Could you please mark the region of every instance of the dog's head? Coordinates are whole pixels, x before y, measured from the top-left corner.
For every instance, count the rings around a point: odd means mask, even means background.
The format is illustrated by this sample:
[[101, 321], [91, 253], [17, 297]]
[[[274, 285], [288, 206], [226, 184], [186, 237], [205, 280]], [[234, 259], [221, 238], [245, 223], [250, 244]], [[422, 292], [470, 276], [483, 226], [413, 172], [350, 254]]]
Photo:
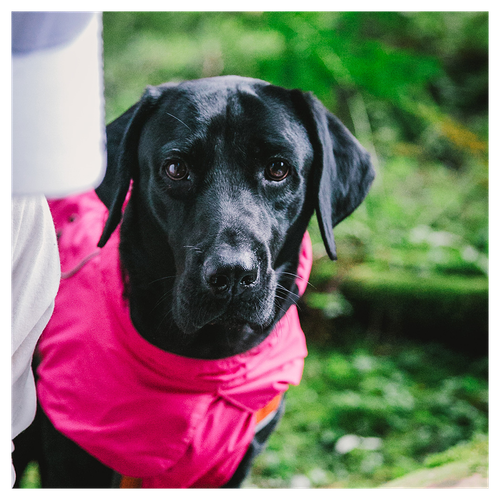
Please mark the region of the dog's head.
[[[210, 337], [210, 331], [223, 331], [241, 346], [230, 348], [226, 354], [252, 347], [279, 315], [279, 299], [283, 300], [292, 286], [302, 236], [315, 208], [327, 252], [332, 259], [336, 258], [333, 227], [352, 212], [365, 197], [374, 176], [369, 156], [347, 129], [312, 96], [297, 90], [286, 90], [259, 80], [239, 77], [219, 77], [148, 88], [139, 102], [108, 126], [108, 167], [105, 179], [96, 191], [110, 211], [99, 245], [104, 245], [121, 220], [122, 208], [132, 180], [133, 186], [122, 228], [122, 260], [131, 277], [133, 299], [135, 279], [137, 299], [156, 296], [163, 305], [151, 304], [150, 317], [157, 317], [155, 331], [171, 316], [174, 326], [186, 337]], [[136, 323], [149, 323], [136, 317]], [[160, 346], [170, 345], [157, 340]]]

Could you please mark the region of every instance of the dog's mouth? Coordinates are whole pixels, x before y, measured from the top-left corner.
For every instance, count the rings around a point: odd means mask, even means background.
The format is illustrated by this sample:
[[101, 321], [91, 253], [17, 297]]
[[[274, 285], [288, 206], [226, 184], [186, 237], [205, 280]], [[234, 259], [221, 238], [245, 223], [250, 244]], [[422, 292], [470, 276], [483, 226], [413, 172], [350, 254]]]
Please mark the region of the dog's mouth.
[[[226, 357], [238, 352], [244, 352], [252, 345], [256, 345], [266, 337], [268, 333], [268, 329], [266, 326], [253, 323], [249, 323], [242, 320], [234, 319], [223, 320], [221, 317], [220, 320], [213, 321], [207, 324], [198, 331], [196, 337], [197, 339], [196, 344], [200, 349], [204, 345], [212, 345], [217, 344], [219, 347], [219, 356]], [[201, 357], [204, 357], [202, 353]]]
[[217, 328], [228, 331], [233, 332], [237, 332], [250, 327], [251, 330], [258, 331], [267, 328], [272, 321], [267, 321], [266, 323], [262, 324], [255, 323], [246, 321], [242, 319], [235, 318], [228, 315], [221, 315], [220, 317], [206, 324], [206, 326]]
[[265, 329], [272, 323], [275, 313], [274, 286], [267, 286], [252, 292], [249, 296], [244, 298], [236, 297], [226, 301], [218, 300], [208, 294], [200, 293], [193, 302], [191, 295], [178, 295], [173, 310], [173, 318], [178, 327], [185, 335], [202, 334], [207, 328], [211, 330], [216, 328], [235, 335], [239, 332], [243, 334], [249, 330], [259, 332]]
[[208, 329], [212, 330], [217, 329], [223, 332], [228, 332], [232, 334], [237, 334], [247, 330], [255, 331], [259, 332], [265, 329], [272, 323], [272, 319], [274, 315], [270, 312], [256, 311], [249, 312], [244, 310], [237, 309], [235, 310], [230, 307], [217, 314], [212, 310], [206, 311], [205, 316], [198, 310], [197, 319], [193, 321], [193, 316], [188, 314], [183, 317], [184, 321], [175, 321], [185, 334], [190, 335], [198, 333], [201, 334]]

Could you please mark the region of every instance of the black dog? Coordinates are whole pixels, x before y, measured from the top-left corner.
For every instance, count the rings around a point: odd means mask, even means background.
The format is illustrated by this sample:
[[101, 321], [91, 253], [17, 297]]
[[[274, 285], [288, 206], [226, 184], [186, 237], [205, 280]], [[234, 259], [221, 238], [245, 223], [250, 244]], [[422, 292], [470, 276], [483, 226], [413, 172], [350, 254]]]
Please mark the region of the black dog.
[[[290, 291], [295, 278], [283, 273], [296, 271], [299, 245], [315, 208], [328, 255], [336, 260], [333, 227], [350, 214], [364, 199], [374, 176], [369, 156], [347, 129], [314, 98], [299, 91], [289, 91], [257, 80], [234, 77], [223, 77], [148, 88], [140, 102], [108, 126], [108, 169], [105, 180], [95, 191], [111, 212], [99, 245], [103, 245], [120, 221], [122, 206], [132, 178], [135, 184], [122, 226], [121, 259], [130, 276], [131, 315], [135, 326], [146, 339], [165, 350], [191, 357], [217, 359], [248, 350], [263, 340], [276, 320], [276, 290], [278, 283]], [[157, 298], [166, 294], [174, 321], [167, 336], [152, 338], [165, 314], [163, 310], [151, 310]], [[174, 286], [156, 281], [152, 287], [149, 283], [159, 277], [177, 275]]]
[[[296, 278], [300, 246], [309, 221], [315, 210], [327, 252], [331, 259], [337, 258], [332, 228], [351, 213], [363, 200], [374, 177], [369, 156], [347, 129], [312, 96], [297, 90], [286, 90], [259, 80], [239, 77], [220, 77], [148, 88], [140, 101], [107, 127], [108, 166], [105, 179], [95, 192], [110, 211], [99, 245], [103, 247], [122, 219], [122, 208], [133, 181], [120, 230], [120, 260], [126, 275], [126, 287], [133, 326], [147, 341], [165, 351], [187, 357], [210, 360], [224, 358], [246, 352], [263, 342], [297, 297]], [[102, 486], [111, 483], [111, 472], [54, 429], [41, 412], [49, 454], [42, 461], [42, 479], [47, 487]], [[244, 478], [252, 459], [262, 446], [282, 413], [282, 407], [270, 424], [257, 434], [235, 474], [225, 486], [238, 486]], [[65, 457], [70, 456], [91, 473], [75, 474]]]

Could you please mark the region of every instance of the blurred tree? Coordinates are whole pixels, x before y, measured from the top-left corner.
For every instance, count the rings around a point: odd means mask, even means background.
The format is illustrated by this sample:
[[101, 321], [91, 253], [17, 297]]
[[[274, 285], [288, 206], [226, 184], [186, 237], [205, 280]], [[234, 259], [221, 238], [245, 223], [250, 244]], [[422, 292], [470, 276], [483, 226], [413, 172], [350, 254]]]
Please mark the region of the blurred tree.
[[263, 79], [278, 85], [312, 91], [349, 126], [361, 140], [389, 155], [400, 142], [409, 142], [418, 146], [404, 151], [423, 152], [456, 167], [464, 163], [464, 154], [484, 154], [487, 129], [488, 55], [488, 14], [484, 12], [237, 12], [112, 12], [104, 14], [104, 38], [108, 108], [111, 116], [121, 112], [146, 84], [224, 74], [239, 74]]

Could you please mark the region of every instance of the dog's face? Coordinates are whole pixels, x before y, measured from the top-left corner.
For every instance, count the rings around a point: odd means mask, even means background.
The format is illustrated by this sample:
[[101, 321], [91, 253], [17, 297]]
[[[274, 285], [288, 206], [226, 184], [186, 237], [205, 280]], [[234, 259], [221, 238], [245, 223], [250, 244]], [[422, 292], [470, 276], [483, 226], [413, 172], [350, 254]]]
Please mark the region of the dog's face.
[[[98, 193], [111, 209], [101, 246], [118, 223], [120, 209], [131, 179], [134, 185], [122, 228], [122, 258], [131, 278], [131, 298], [144, 305], [136, 309], [136, 325], [140, 331], [154, 327], [156, 339], [162, 322], [171, 337], [177, 331], [177, 345], [191, 345], [190, 350], [178, 352], [203, 357], [220, 357], [241, 352], [260, 342], [280, 314], [280, 306], [291, 292], [302, 236], [315, 207], [318, 212], [326, 245], [332, 258], [335, 252], [331, 227], [354, 209], [364, 196], [373, 177], [367, 155], [338, 121], [321, 124], [330, 117], [316, 100], [297, 91], [290, 91], [256, 80], [234, 77], [222, 77], [151, 88], [137, 105], [108, 127], [108, 174]], [[215, 353], [205, 353], [218, 337], [224, 337], [228, 350], [215, 349]], [[155, 340], [156, 345], [175, 351], [174, 342]], [[148, 311], [141, 310], [156, 297], [157, 304]], [[333, 165], [325, 167], [325, 156], [333, 158]], [[337, 136], [330, 130], [338, 127]]]
[[191, 334], [211, 323], [223, 328], [247, 325], [256, 330], [267, 327], [274, 319], [276, 289], [278, 284], [276, 262], [289, 230], [297, 220], [305, 201], [307, 180], [313, 159], [313, 152], [306, 130], [283, 99], [266, 92], [270, 88], [242, 85], [233, 89], [222, 89], [206, 81], [205, 87], [198, 84], [172, 90], [145, 125], [139, 143], [139, 162], [141, 174], [141, 196], [148, 199], [152, 215], [166, 236], [174, 256], [176, 272], [172, 308], [173, 320], [184, 333]]

